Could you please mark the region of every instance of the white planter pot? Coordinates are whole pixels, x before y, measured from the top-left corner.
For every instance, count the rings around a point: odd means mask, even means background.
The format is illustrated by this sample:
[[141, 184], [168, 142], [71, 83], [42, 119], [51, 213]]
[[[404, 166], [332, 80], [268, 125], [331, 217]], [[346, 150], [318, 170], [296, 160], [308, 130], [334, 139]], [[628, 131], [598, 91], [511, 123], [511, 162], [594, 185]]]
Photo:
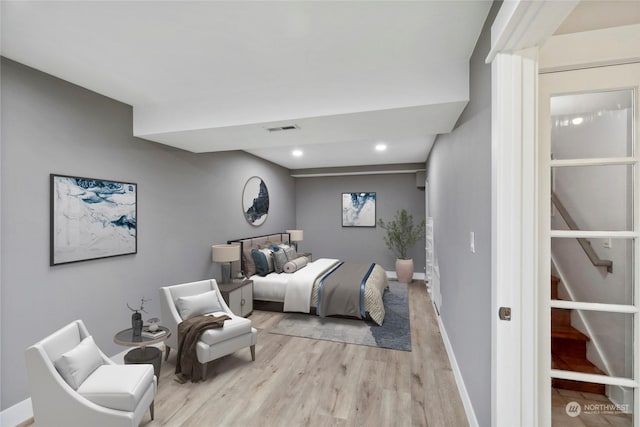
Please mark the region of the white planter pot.
[[404, 283], [411, 283], [413, 279], [414, 268], [414, 264], [412, 259], [405, 260], [403, 259], [396, 259], [396, 272], [398, 281]]

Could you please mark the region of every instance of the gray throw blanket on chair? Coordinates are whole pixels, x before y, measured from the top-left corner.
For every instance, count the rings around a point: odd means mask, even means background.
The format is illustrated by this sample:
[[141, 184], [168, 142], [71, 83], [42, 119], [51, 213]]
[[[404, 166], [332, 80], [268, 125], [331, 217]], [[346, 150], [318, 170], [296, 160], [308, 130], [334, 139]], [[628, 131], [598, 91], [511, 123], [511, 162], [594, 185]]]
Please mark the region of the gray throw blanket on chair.
[[216, 316], [208, 316], [204, 315], [194, 317], [184, 321], [178, 325], [178, 351], [177, 355], [175, 373], [177, 377], [176, 381], [183, 383], [189, 379], [193, 382], [197, 382], [201, 380], [201, 364], [197, 359], [196, 346], [201, 334], [208, 329], [223, 327], [224, 321], [232, 318], [226, 315]]

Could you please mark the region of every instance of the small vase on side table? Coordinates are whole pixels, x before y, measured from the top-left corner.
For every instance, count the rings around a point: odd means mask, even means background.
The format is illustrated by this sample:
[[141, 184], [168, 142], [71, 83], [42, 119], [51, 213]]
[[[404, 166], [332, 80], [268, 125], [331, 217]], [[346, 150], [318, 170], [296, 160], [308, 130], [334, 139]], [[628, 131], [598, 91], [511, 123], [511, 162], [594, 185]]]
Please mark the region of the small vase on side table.
[[140, 337], [142, 332], [143, 324], [142, 317], [141, 313], [136, 311], [132, 314], [131, 318], [132, 328], [132, 333], [133, 337]]

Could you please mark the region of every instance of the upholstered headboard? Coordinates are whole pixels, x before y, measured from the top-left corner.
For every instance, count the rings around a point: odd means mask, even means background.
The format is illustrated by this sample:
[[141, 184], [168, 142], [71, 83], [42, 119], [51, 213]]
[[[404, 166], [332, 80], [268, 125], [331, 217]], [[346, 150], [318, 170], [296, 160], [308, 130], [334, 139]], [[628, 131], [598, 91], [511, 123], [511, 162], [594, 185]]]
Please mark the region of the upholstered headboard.
[[284, 243], [289, 244], [290, 242], [290, 237], [289, 233], [284, 232], [245, 238], [233, 240], [229, 240], [227, 244], [239, 244], [241, 252], [241, 261], [232, 263], [232, 275], [236, 275], [238, 271], [242, 271], [245, 275], [250, 276], [247, 274], [247, 267], [245, 264], [245, 260], [249, 259], [251, 263], [251, 250], [255, 248], [264, 248], [276, 244]]

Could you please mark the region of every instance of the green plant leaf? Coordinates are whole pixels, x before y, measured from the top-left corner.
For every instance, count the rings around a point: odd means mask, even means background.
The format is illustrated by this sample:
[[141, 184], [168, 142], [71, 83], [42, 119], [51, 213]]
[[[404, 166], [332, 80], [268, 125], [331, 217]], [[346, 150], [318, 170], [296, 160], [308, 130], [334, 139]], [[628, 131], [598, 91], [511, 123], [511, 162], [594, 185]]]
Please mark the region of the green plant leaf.
[[378, 225], [387, 231], [387, 235], [383, 238], [387, 246], [399, 259], [408, 259], [407, 252], [415, 245], [418, 240], [424, 239], [424, 232], [426, 224], [424, 220], [419, 224], [414, 226], [413, 219], [413, 215], [409, 214], [404, 208], [396, 212], [394, 219], [390, 221], [378, 220]]

